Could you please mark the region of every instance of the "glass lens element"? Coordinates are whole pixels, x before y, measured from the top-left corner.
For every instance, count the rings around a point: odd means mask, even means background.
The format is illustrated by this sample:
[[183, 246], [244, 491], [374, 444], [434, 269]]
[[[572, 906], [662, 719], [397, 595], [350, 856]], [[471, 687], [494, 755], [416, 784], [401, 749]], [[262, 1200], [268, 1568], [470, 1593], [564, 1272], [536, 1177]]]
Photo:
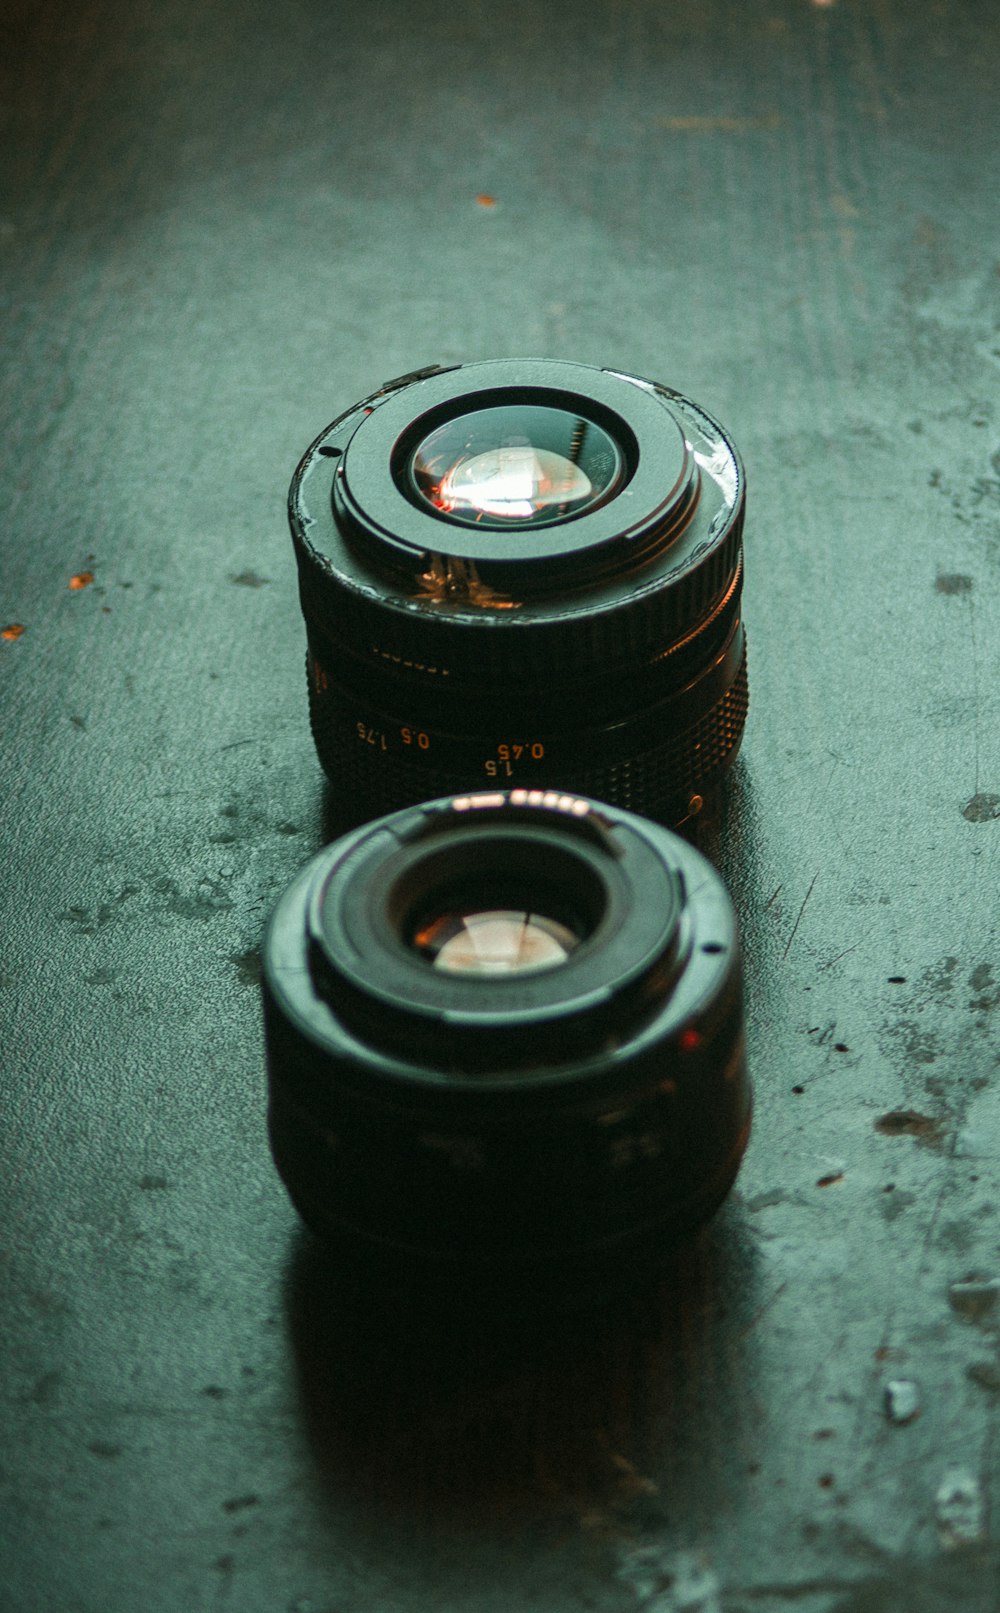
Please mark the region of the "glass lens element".
[[458, 522], [496, 527], [535, 527], [581, 513], [612, 496], [625, 481], [623, 453], [607, 430], [569, 410], [537, 405], [512, 404], [488, 408], [461, 415], [432, 431], [418, 446], [410, 462], [411, 483], [418, 496], [442, 514]]
[[589, 497], [593, 489], [588, 477], [576, 466], [559, 454], [525, 444], [500, 447], [458, 462], [444, 476], [438, 486], [441, 509], [462, 514], [478, 514], [515, 519], [530, 519], [558, 505], [563, 511]]
[[447, 913], [423, 926], [413, 937], [413, 946], [433, 963], [435, 968], [452, 973], [498, 975], [536, 971], [561, 965], [582, 939], [558, 921], [533, 913], [508, 909]]

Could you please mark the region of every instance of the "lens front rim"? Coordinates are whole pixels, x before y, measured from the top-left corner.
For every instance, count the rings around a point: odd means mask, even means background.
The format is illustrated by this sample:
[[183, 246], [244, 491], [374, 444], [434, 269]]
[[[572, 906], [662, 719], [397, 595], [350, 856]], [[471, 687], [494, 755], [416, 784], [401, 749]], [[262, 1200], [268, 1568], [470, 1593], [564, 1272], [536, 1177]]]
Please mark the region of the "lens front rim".
[[[637, 553], [672, 529], [689, 499], [696, 465], [679, 423], [652, 392], [601, 371], [555, 360], [474, 362], [391, 395], [359, 421], [339, 461], [333, 492], [335, 516], [344, 521], [362, 552], [377, 568], [412, 575], [428, 553], [439, 555], [539, 586], [529, 574], [549, 568], [586, 578], [607, 548]], [[470, 526], [410, 500], [404, 489], [406, 468], [413, 450], [434, 430], [469, 413], [497, 406], [535, 405], [580, 414], [610, 434], [624, 456], [631, 474], [610, 499], [573, 516], [527, 529], [513, 547], [509, 529]]]
[[[380, 1045], [371, 1015], [368, 982], [361, 980], [364, 1010], [359, 1014], [329, 992], [329, 952], [317, 953], [316, 930], [322, 927], [323, 895], [333, 874], [349, 872], [359, 855], [365, 861], [379, 853], [375, 836], [382, 833], [381, 849], [390, 856], [399, 842], [383, 830], [388, 821], [438, 820], [459, 801], [480, 799], [475, 796], [443, 798], [355, 829], [317, 855], [284, 895], [268, 926], [262, 954], [266, 991], [297, 1035], [320, 1051], [349, 1086], [359, 1085], [367, 1099], [395, 1103], [417, 1101], [425, 1088], [445, 1093], [448, 1106], [479, 1108], [512, 1091], [524, 1102], [545, 1104], [563, 1090], [576, 1102], [582, 1090], [594, 1101], [620, 1086], [623, 1068], [633, 1060], [675, 1048], [692, 1018], [704, 1018], [707, 1004], [731, 998], [731, 980], [740, 974], [738, 935], [731, 904], [719, 878], [695, 849], [657, 825], [617, 808], [588, 802], [601, 821], [629, 828], [662, 856], [665, 848], [684, 889], [673, 951], [667, 950], [662, 976], [652, 979], [652, 1008], [609, 1040], [602, 1040], [586, 1058], [573, 1046], [568, 1062], [552, 1055], [526, 1077], [522, 1068], [504, 1069], [500, 1040], [492, 1043], [498, 1055], [491, 1068], [441, 1070], [427, 1056], [428, 1037]], [[456, 985], [492, 986], [493, 1011], [461, 1017], [431, 1016], [428, 1020], [439, 1050], [462, 1028], [495, 1033], [502, 999], [511, 1000], [510, 981], [445, 982], [426, 964], [419, 974], [424, 985], [453, 1001]], [[536, 999], [523, 1010], [526, 1028], [553, 1018], [552, 1001], [539, 1003], [547, 989], [570, 969], [568, 965], [521, 979], [521, 996]], [[355, 965], [354, 940], [338, 929], [331, 939]], [[495, 791], [482, 799], [513, 801], [530, 792], [514, 791], [509, 797]], [[605, 993], [604, 1006], [619, 1001], [614, 993]]]

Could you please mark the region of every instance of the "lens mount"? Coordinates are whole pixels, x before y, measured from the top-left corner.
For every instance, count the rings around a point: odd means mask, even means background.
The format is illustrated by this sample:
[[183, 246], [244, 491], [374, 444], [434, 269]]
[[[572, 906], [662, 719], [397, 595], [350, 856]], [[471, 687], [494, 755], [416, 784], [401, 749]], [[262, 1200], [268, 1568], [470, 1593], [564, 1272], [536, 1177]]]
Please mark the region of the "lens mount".
[[[662, 992], [678, 959], [682, 897], [679, 872], [668, 867], [643, 835], [623, 823], [611, 836], [596, 816], [501, 798], [477, 797], [475, 806], [404, 812], [358, 843], [345, 863], [338, 861], [312, 894], [308, 918], [314, 969], [321, 991], [342, 1017], [375, 1045], [394, 1050], [446, 1047], [448, 1060], [479, 1069], [534, 1063], [547, 1040], [581, 1048], [599, 1038], [602, 1029], [641, 1014], [651, 993]], [[554, 921], [577, 941], [556, 969], [438, 972], [414, 941], [422, 928], [458, 907], [476, 912], [517, 911]]]
[[[319, 575], [305, 575], [325, 593], [336, 586], [338, 632], [360, 648], [390, 643], [398, 654], [458, 670], [487, 667], [523, 679], [547, 668], [555, 652], [612, 667], [626, 652], [656, 651], [690, 628], [722, 597], [738, 561], [743, 505], [743, 467], [718, 426], [686, 399], [635, 379], [561, 361], [486, 361], [434, 374], [388, 394], [316, 440], [293, 484], [291, 515], [294, 538], [319, 559]], [[615, 439], [633, 470], [625, 486], [601, 506], [543, 527], [531, 527], [514, 543], [509, 532], [442, 520], [438, 511], [417, 506], [400, 485], [413, 449], [435, 428], [481, 409], [547, 406], [590, 419]]]
[[[469, 365], [422, 381], [417, 398], [408, 392], [392, 395], [358, 426], [341, 457], [332, 488], [333, 511], [362, 554], [378, 568], [405, 580], [419, 592], [426, 591], [428, 571], [452, 569], [453, 604], [462, 604], [456, 568], [474, 568], [483, 587], [524, 605], [564, 588], [568, 580], [589, 583], [663, 545], [697, 491], [696, 465], [677, 421], [667, 417], [653, 395], [600, 371], [587, 374], [588, 396], [570, 389], [577, 366], [536, 360]], [[576, 423], [601, 433], [629, 475], [617, 474], [618, 463], [607, 474], [608, 498], [540, 527], [533, 522], [514, 544], [508, 526], [458, 524], [428, 504], [407, 498], [405, 474], [420, 445], [441, 432], [472, 435], [482, 415], [512, 421], [512, 430], [494, 434], [520, 439], [531, 433], [530, 420], [539, 414], [567, 421], [567, 459]], [[475, 609], [489, 608], [487, 595], [473, 586], [465, 603]], [[639, 437], [645, 437], [649, 448], [640, 456]]]

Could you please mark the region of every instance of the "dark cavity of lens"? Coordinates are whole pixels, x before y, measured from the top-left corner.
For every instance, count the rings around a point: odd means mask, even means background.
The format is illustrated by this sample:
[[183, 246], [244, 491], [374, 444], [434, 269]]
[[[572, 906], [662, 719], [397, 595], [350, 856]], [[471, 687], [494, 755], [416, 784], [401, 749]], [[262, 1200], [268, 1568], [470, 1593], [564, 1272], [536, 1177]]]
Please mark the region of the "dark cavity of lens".
[[442, 515], [459, 522], [496, 527], [533, 528], [588, 511], [617, 491], [624, 478], [624, 459], [614, 439], [599, 425], [571, 411], [544, 406], [511, 404], [464, 413], [429, 432], [413, 453], [409, 469], [414, 492]]

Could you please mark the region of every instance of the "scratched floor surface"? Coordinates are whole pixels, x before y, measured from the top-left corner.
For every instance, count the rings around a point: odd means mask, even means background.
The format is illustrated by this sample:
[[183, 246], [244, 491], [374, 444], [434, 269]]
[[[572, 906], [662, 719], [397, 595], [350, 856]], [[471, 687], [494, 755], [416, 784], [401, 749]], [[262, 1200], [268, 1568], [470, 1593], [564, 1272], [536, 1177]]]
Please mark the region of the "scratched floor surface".
[[[997, 75], [1000, 15], [988, 0], [723, 0], [358, 6], [15, 1], [6, 28], [1, 622], [4, 914], [0, 935], [0, 1284], [0, 1605], [5, 1613], [431, 1613], [786, 1613], [989, 1613], [1000, 1604], [1000, 1067], [1000, 310]], [[734, 891], [745, 932], [756, 1128], [736, 1193], [653, 1294], [592, 1319], [448, 1330], [331, 1286], [283, 1194], [266, 1150], [256, 945], [275, 897], [322, 840], [324, 796], [307, 726], [303, 635], [282, 501], [295, 460], [321, 426], [384, 379], [426, 363], [526, 353], [577, 359], [658, 377], [704, 403], [733, 430], [749, 470], [746, 589], [752, 713], [722, 822], [708, 841]]]

